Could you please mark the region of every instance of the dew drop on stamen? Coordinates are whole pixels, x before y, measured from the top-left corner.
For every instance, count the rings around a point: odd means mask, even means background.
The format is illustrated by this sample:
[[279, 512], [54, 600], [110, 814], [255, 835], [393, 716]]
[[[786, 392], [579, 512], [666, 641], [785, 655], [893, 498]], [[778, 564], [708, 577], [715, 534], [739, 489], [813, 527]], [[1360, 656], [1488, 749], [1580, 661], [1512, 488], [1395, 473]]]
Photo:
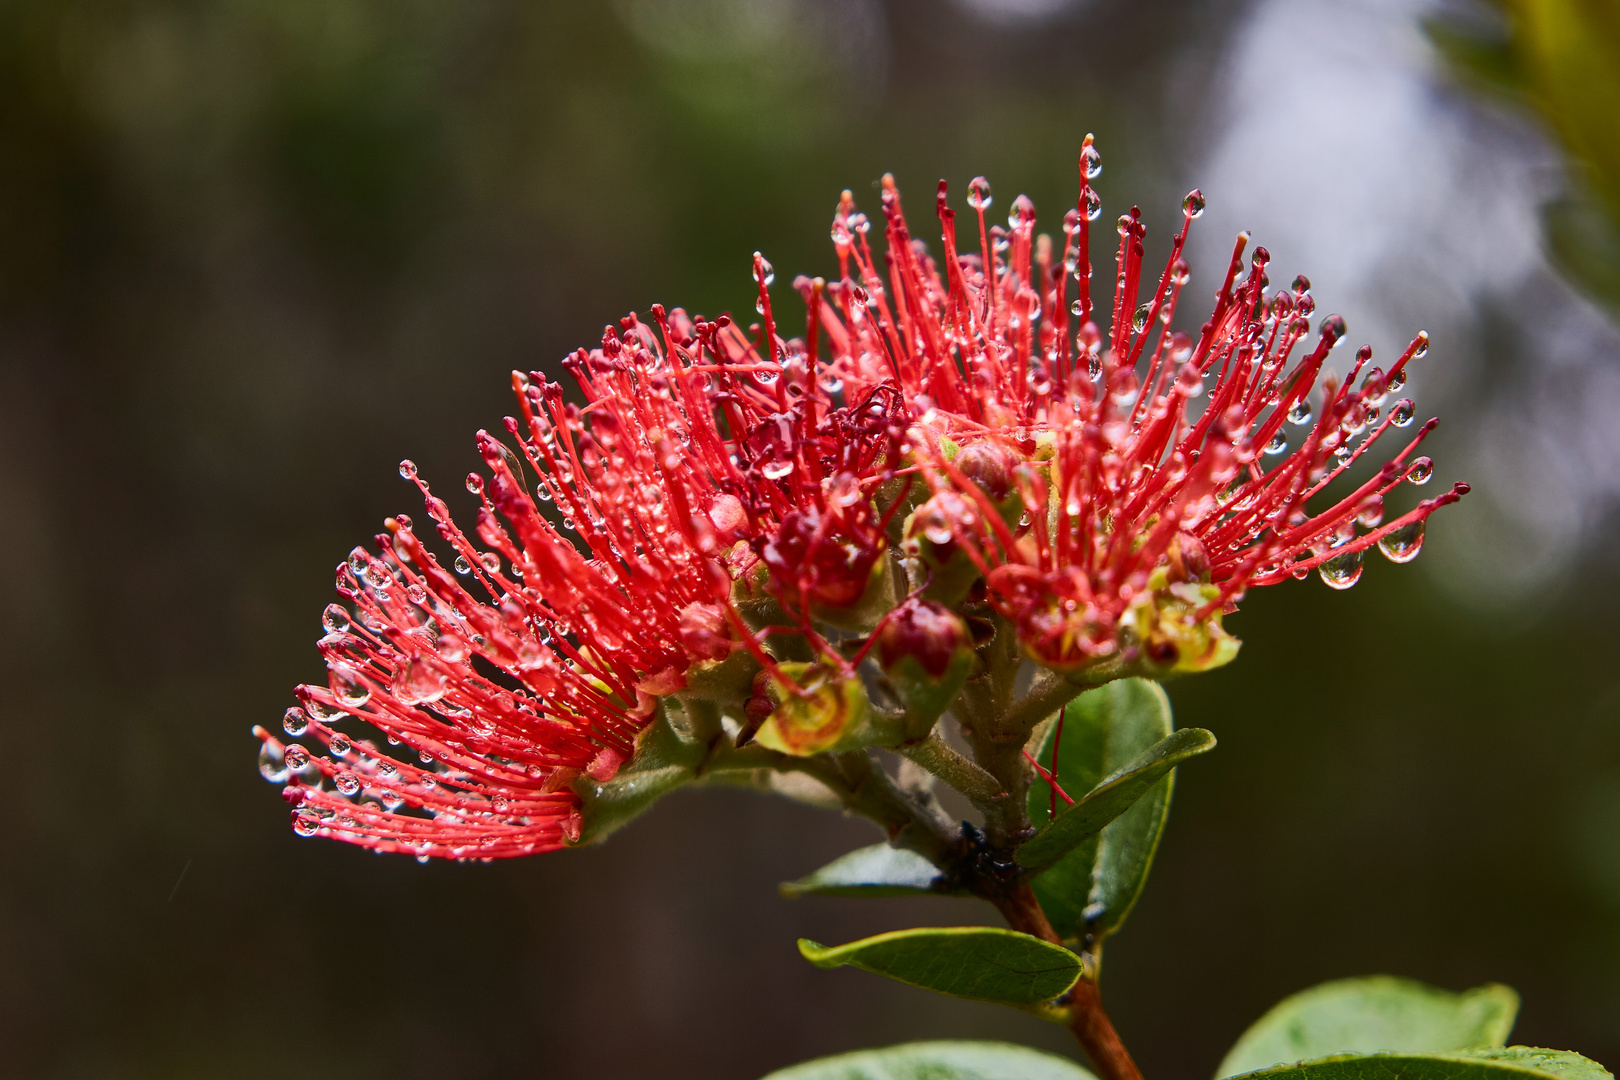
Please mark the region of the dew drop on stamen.
[[1363, 527], [1369, 529], [1375, 528], [1381, 524], [1384, 516], [1384, 504], [1381, 496], [1375, 494], [1368, 496], [1358, 507], [1355, 521]]
[[1151, 314], [1151, 305], [1146, 302], [1137, 307], [1132, 317], [1132, 330], [1140, 333], [1147, 325]]
[[301, 811], [294, 816], [293, 827], [296, 834], [302, 837], [309, 837], [316, 833], [319, 827], [319, 820], [312, 814]]
[[289, 774], [282, 751], [267, 742], [262, 744], [258, 759], [258, 769], [263, 778], [272, 783], [284, 782]]
[[[1102, 202], [1100, 196], [1095, 190], [1088, 187], [1084, 193], [1085, 218], [1089, 221], [1095, 221], [1100, 217], [1102, 210]], [[1076, 273], [1077, 277], [1085, 271], [1077, 269]]]
[[1280, 429], [1265, 446], [1263, 453], [1268, 456], [1273, 456], [1286, 450], [1288, 446], [1287, 434]]
[[1320, 564], [1318, 568], [1319, 576], [1330, 587], [1341, 590], [1350, 588], [1359, 580], [1363, 567], [1363, 551], [1358, 550], [1343, 553]]
[[975, 210], [982, 210], [989, 207], [993, 202], [990, 183], [985, 177], [980, 176], [973, 179], [969, 184], [968, 205]]
[[1429, 482], [1433, 474], [1433, 461], [1426, 456], [1415, 459], [1406, 472], [1406, 479], [1415, 486], [1421, 486]]
[[330, 686], [333, 693], [343, 704], [356, 708], [365, 704], [371, 696], [371, 689], [353, 670], [342, 666], [333, 666], [330, 670]]
[[334, 603], [328, 605], [324, 610], [321, 621], [323, 627], [328, 634], [345, 632], [351, 627], [351, 621], [348, 611], [340, 605]]
[[1312, 418], [1312, 409], [1308, 399], [1301, 399], [1292, 405], [1287, 414], [1288, 422], [1297, 426], [1302, 426], [1309, 423]]
[[1206, 205], [1206, 200], [1199, 189], [1194, 189], [1185, 196], [1182, 206], [1185, 215], [1189, 218], [1197, 218], [1203, 213]]
[[399, 464], [399, 473], [401, 477], [407, 480], [414, 480], [418, 472], [416, 464], [410, 459], [404, 459]]
[[351, 796], [359, 792], [361, 785], [359, 778], [352, 772], [344, 771], [336, 775], [334, 782], [338, 791], [345, 796]]
[[1390, 421], [1394, 426], [1403, 428], [1409, 426], [1413, 421], [1415, 414], [1415, 403], [1410, 399], [1400, 399], [1392, 409], [1390, 415]]
[[302, 745], [292, 744], [285, 749], [285, 761], [290, 772], [299, 772], [303, 770], [310, 764], [311, 760], [309, 753]]
[[458, 556], [455, 560], [453, 565], [456, 573], [464, 576], [470, 574], [472, 570], [471, 563], [467, 560], [465, 556]]
[[1429, 335], [1426, 330], [1420, 331], [1416, 337], [1417, 344], [1412, 354], [1413, 358], [1421, 358], [1425, 356], [1429, 348]]
[[1183, 396], [1189, 399], [1195, 399], [1203, 394], [1205, 387], [1205, 379], [1203, 374], [1194, 364], [1188, 363], [1183, 365], [1178, 374], [1176, 388]]
[[348, 754], [352, 748], [351, 742], [347, 736], [336, 732], [329, 741], [328, 748], [332, 755], [341, 758]]
[[755, 251], [754, 258], [757, 268], [763, 275], [763, 284], [768, 287], [774, 283], [775, 277], [774, 269], [771, 263], [762, 257], [762, 253]]
[[1385, 557], [1394, 563], [1406, 563], [1415, 559], [1421, 551], [1424, 538], [1424, 521], [1418, 520], [1393, 531], [1379, 539], [1378, 548]]
[[1082, 148], [1081, 159], [1087, 180], [1094, 179], [1100, 175], [1102, 170], [1100, 153], [1093, 144], [1087, 143]]
[[793, 471], [795, 462], [791, 459], [777, 458], [762, 464], [761, 473], [766, 479], [775, 480], [785, 477]]
[[309, 718], [303, 709], [295, 706], [286, 710], [283, 721], [283, 727], [287, 734], [294, 737], [301, 736], [308, 728]]
[[492, 574], [499, 572], [501, 565], [499, 556], [490, 552], [485, 552], [480, 555], [480, 561], [486, 572]]
[[466, 478], [465, 483], [466, 489], [471, 493], [475, 495], [481, 495], [484, 488], [483, 478], [479, 474], [475, 473], [469, 472]]

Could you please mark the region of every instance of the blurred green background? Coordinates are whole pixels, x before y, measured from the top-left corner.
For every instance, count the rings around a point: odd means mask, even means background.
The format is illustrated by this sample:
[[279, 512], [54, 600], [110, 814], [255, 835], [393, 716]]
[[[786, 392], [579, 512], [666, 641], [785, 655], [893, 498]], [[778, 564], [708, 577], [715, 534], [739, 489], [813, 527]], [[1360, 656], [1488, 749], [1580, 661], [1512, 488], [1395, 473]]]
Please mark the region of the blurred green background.
[[429, 865], [294, 837], [275, 791], [256, 777], [251, 724], [274, 724], [297, 682], [322, 676], [313, 644], [338, 560], [415, 500], [394, 469], [407, 454], [447, 493], [476, 461], [471, 433], [508, 412], [507, 370], [546, 368], [630, 308], [746, 309], [756, 247], [787, 275], [833, 269], [826, 227], [842, 187], [875, 205], [875, 180], [893, 170], [928, 236], [933, 182], [991, 176], [999, 205], [1027, 190], [1052, 227], [1073, 197], [1080, 139], [1098, 133], [1109, 213], [1140, 202], [1159, 242], [1188, 186], [1210, 196], [1195, 254], [1195, 292], [1210, 292], [1234, 230], [1252, 227], [1282, 281], [1309, 272], [1320, 303], [1385, 354], [1424, 326], [1436, 343], [1413, 382], [1422, 408], [1443, 411], [1439, 474], [1473, 481], [1478, 493], [1434, 521], [1428, 552], [1410, 568], [1377, 563], [1349, 594], [1308, 581], [1257, 593], [1229, 625], [1247, 641], [1239, 664], [1171, 688], [1181, 722], [1214, 728], [1222, 748], [1185, 769], [1153, 884], [1108, 958], [1105, 996], [1148, 1076], [1205, 1076], [1246, 1024], [1285, 994], [1326, 978], [1390, 970], [1455, 989], [1500, 979], [1526, 998], [1516, 1039], [1620, 1062], [1620, 688], [1613, 528], [1620, 485], [1620, 367], [1614, 327], [1548, 267], [1539, 213], [1567, 187], [1563, 153], [1531, 114], [1459, 90], [1422, 27], [1437, 16], [1495, 33], [1492, 10], [1414, 2], [1030, 0], [619, 0], [605, 4], [348, 0], [0, 0], [0, 808], [0, 1072], [18, 1077], [752, 1077], [806, 1056], [918, 1037], [997, 1036], [1069, 1052], [1068, 1034], [1006, 1010], [939, 999], [855, 972], [812, 970], [792, 946], [925, 922], [991, 921], [991, 909], [948, 901], [779, 901], [774, 886], [869, 838], [863, 825], [735, 793], [681, 794], [603, 848], [486, 866]]

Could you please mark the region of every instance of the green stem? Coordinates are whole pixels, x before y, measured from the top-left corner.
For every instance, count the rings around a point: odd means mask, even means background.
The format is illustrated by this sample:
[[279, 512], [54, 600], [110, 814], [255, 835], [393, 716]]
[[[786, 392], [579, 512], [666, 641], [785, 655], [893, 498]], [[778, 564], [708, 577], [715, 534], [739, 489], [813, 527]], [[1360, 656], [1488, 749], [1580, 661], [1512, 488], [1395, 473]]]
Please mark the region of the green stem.
[[957, 846], [957, 839], [950, 824], [912, 799], [862, 750], [800, 758], [784, 758], [777, 767], [798, 771], [814, 778], [836, 794], [849, 812], [869, 818], [883, 827], [891, 842], [920, 854], [944, 870], [950, 868]]
[[1005, 792], [1002, 784], [991, 774], [952, 748], [935, 732], [922, 740], [899, 747], [899, 752], [920, 767], [942, 780], [980, 806], [995, 799]]

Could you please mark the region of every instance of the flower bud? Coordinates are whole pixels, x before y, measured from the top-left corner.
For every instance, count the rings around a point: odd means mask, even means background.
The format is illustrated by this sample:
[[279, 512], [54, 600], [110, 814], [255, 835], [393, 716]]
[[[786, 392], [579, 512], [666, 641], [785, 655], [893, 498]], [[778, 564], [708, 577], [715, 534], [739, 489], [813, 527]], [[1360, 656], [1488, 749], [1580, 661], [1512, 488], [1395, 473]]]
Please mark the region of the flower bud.
[[876, 644], [879, 663], [902, 697], [907, 709], [907, 736], [921, 739], [949, 706], [973, 670], [975, 659], [971, 634], [962, 618], [937, 602], [914, 597], [896, 610], [879, 630]]
[[995, 443], [981, 442], [967, 447], [957, 454], [953, 462], [956, 469], [979, 486], [991, 500], [998, 503], [1007, 497], [1013, 489], [1013, 472], [1018, 460], [1011, 451]]
[[956, 492], [942, 491], [926, 500], [908, 517], [905, 527], [905, 552], [919, 561], [928, 581], [924, 595], [948, 605], [960, 603], [980, 572], [971, 557], [960, 550], [959, 537], [968, 538], [971, 543], [979, 534], [980, 515], [973, 502]]

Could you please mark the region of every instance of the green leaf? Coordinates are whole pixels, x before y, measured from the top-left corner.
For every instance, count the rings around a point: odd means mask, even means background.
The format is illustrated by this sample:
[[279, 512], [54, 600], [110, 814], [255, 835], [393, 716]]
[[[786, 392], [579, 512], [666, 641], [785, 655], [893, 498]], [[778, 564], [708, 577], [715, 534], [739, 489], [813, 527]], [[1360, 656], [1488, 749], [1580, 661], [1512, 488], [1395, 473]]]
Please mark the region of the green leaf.
[[[1075, 940], [1087, 932], [1102, 937], [1117, 930], [1140, 895], [1168, 817], [1174, 778], [1173, 772], [1157, 782], [1123, 814], [1034, 879], [1033, 887], [1054, 928], [1067, 940]], [[1070, 791], [1087, 791], [1173, 732], [1170, 702], [1159, 684], [1140, 678], [1120, 679], [1083, 694], [1067, 705], [1061, 738], [1055, 722], [1049, 725], [1038, 758], [1049, 765], [1054, 741], [1058, 749], [1058, 783]], [[1029, 792], [1029, 814], [1037, 826], [1047, 823], [1052, 799], [1049, 784], [1035, 783]]]
[[1458, 994], [1430, 987], [1415, 981], [1387, 976], [1336, 980], [1293, 995], [1270, 1010], [1243, 1034], [1222, 1062], [1216, 1076], [1231, 1077], [1275, 1065], [1348, 1052], [1400, 1051], [1443, 1052], [1504, 1044], [1512, 1028], [1519, 1004], [1517, 993], [1503, 985], [1491, 984]]
[[1093, 837], [1132, 806], [1180, 763], [1215, 747], [1215, 736], [1207, 730], [1193, 728], [1175, 731], [1126, 763], [1073, 805], [1060, 810], [1047, 826], [1016, 850], [1018, 864], [1035, 871], [1046, 869]]
[[1096, 1080], [1090, 1072], [1070, 1060], [1013, 1044], [984, 1041], [928, 1041], [903, 1044], [881, 1049], [858, 1051], [810, 1061], [771, 1073], [762, 1080]]
[[647, 810], [658, 799], [696, 778], [707, 753], [707, 743], [697, 737], [692, 721], [680, 706], [665, 698], [658, 719], [638, 736], [633, 757], [622, 765], [613, 778], [605, 783], [583, 776], [574, 782], [575, 791], [581, 796], [582, 844], [601, 840]]
[[1243, 1074], [1247, 1077], [1268, 1080], [1612, 1080], [1612, 1074], [1597, 1063], [1572, 1052], [1526, 1047], [1479, 1048], [1447, 1054], [1401, 1053], [1335, 1056]]
[[942, 878], [939, 869], [922, 856], [906, 849], [895, 848], [885, 843], [859, 849], [848, 853], [829, 863], [802, 879], [781, 884], [778, 889], [784, 897], [792, 899], [807, 895], [823, 895], [868, 897], [937, 892]]
[[1082, 972], [1080, 957], [1068, 950], [1023, 933], [992, 927], [914, 928], [888, 933], [829, 948], [804, 938], [797, 943], [803, 956], [821, 968], [849, 965], [911, 985], [953, 996], [1020, 1006], [1033, 1006], [1057, 998], [1073, 986]]

